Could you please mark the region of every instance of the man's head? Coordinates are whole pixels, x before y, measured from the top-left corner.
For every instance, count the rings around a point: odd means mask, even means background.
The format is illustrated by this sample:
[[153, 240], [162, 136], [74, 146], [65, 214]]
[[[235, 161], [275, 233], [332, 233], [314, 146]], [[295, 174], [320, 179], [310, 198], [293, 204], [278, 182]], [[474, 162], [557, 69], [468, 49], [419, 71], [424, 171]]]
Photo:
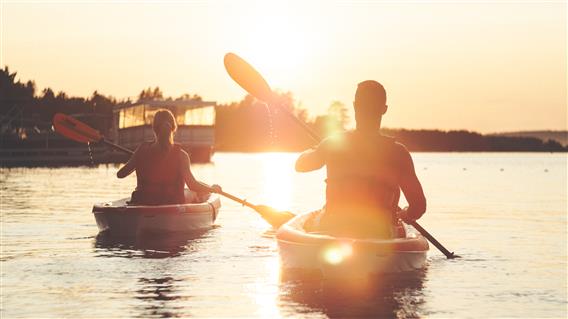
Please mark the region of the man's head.
[[379, 125], [383, 114], [387, 111], [386, 98], [386, 92], [383, 86], [379, 82], [372, 80], [369, 80], [359, 83], [356, 91], [354, 104], [355, 114], [355, 118], [357, 123], [357, 127], [360, 128]]

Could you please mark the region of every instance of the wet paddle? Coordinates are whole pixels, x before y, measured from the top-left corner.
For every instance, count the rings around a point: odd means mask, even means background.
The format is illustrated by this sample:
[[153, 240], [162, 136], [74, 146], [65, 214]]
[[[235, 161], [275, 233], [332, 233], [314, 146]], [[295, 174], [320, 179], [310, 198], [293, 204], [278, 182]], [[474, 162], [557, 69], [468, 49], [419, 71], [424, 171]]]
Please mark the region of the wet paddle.
[[[55, 131], [63, 136], [75, 141], [82, 143], [103, 143], [109, 146], [129, 154], [134, 154], [132, 150], [125, 148], [106, 139], [99, 131], [76, 119], [66, 114], [58, 113], [53, 117], [53, 124]], [[254, 210], [273, 227], [277, 228], [295, 216], [292, 212], [280, 211], [265, 205], [255, 205], [250, 203], [243, 199], [223, 191], [217, 193]]]
[[68, 115], [60, 113], [56, 113], [53, 118], [53, 125], [56, 132], [72, 140], [82, 143], [97, 143], [101, 142], [108, 145], [125, 152], [132, 154], [132, 151], [119, 145], [113, 143], [107, 140], [99, 131], [76, 119]]
[[[272, 90], [262, 75], [246, 61], [234, 53], [227, 53], [224, 58], [224, 64], [227, 71], [231, 78], [248, 93], [254, 97], [268, 104], [277, 106], [298, 124], [305, 129], [312, 139], [318, 144], [322, 139], [309, 127], [303, 122], [297, 118], [291, 113], [281, 107], [276, 95]], [[410, 224], [414, 227], [435, 246], [449, 259], [460, 257], [450, 252], [438, 241], [420, 225], [415, 221]]]
[[317, 133], [286, 109], [282, 107], [277, 95], [272, 90], [266, 81], [258, 71], [242, 58], [233, 53], [227, 53], [224, 58], [224, 63], [226, 70], [231, 78], [241, 87], [251, 95], [257, 99], [273, 106], [277, 106], [281, 112], [285, 114], [305, 130], [316, 144], [322, 140]]

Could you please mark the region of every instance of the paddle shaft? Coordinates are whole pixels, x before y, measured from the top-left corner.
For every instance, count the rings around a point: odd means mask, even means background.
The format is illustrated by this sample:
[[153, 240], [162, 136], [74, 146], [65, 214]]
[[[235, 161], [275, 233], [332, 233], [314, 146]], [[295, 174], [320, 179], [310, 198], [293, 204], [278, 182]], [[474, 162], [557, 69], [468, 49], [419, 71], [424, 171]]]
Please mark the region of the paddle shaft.
[[413, 226], [416, 229], [444, 254], [448, 259], [452, 259], [458, 257], [458, 256], [448, 250], [437, 240], [427, 231], [420, 225], [415, 221], [411, 222], [408, 223]]
[[321, 142], [321, 138], [317, 133], [313, 131], [313, 129], [306, 124], [306, 123], [299, 119], [292, 113], [285, 109], [280, 105], [278, 104], [274, 104], [277, 105], [279, 109], [295, 122], [301, 127], [305, 130], [315, 143], [319, 143]]
[[224, 192], [225, 191], [221, 191], [217, 193], [219, 194], [243, 205], [244, 206], [246, 206], [255, 210], [257, 210], [257, 206], [248, 202], [245, 200], [228, 193]]
[[131, 155], [134, 154], [134, 151], [119, 145], [111, 142], [105, 138], [104, 137], [101, 141], [101, 142], [114, 148], [129, 154]]

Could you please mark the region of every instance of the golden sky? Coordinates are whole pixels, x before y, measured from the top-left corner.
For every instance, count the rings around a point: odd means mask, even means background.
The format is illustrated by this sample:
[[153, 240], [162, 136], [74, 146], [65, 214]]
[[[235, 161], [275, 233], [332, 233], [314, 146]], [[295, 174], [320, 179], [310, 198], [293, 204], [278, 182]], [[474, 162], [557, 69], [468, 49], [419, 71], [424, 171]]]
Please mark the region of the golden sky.
[[34, 79], [40, 89], [47, 87], [76, 96], [90, 96], [94, 90], [119, 98], [134, 97], [144, 88], [159, 85], [167, 96], [195, 93], [220, 103], [241, 99], [245, 93], [227, 76], [223, 66], [223, 55], [234, 51], [255, 66], [273, 87], [293, 92], [297, 100], [314, 115], [324, 113], [332, 101], [338, 100], [350, 107], [357, 83], [371, 78], [383, 83], [387, 90], [389, 110], [383, 121], [384, 126], [406, 128], [466, 129], [484, 132], [545, 129], [567, 129], [566, 5], [564, 1], [385, 1], [228, 1], [140, 1], [100, 0], [20, 1], [0, 0], [1, 66], [7, 65], [22, 80]]

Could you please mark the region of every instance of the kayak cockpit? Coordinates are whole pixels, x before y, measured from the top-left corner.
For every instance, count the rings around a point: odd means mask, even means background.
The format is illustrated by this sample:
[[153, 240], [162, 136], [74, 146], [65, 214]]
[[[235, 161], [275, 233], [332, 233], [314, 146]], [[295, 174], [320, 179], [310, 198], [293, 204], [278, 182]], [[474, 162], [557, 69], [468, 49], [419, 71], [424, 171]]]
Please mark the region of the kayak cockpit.
[[413, 230], [411, 226], [406, 225], [405, 237], [388, 239], [380, 238], [359, 238], [337, 237], [325, 232], [318, 231], [306, 223], [316, 216], [317, 211], [297, 216], [282, 226], [277, 233], [279, 252], [283, 268], [300, 269], [313, 269], [326, 270], [339, 269], [343, 271], [356, 269], [356, 273], [393, 273], [416, 270], [425, 266], [427, 252], [429, 248], [427, 240]]
[[194, 203], [163, 205], [133, 205], [129, 203], [130, 198], [125, 198], [110, 202], [95, 204], [92, 210], [100, 232], [107, 232], [117, 236], [135, 236], [143, 234], [154, 233], [190, 232], [208, 229], [212, 227], [218, 215], [219, 208], [221, 207], [219, 196], [214, 194], [202, 202]]

